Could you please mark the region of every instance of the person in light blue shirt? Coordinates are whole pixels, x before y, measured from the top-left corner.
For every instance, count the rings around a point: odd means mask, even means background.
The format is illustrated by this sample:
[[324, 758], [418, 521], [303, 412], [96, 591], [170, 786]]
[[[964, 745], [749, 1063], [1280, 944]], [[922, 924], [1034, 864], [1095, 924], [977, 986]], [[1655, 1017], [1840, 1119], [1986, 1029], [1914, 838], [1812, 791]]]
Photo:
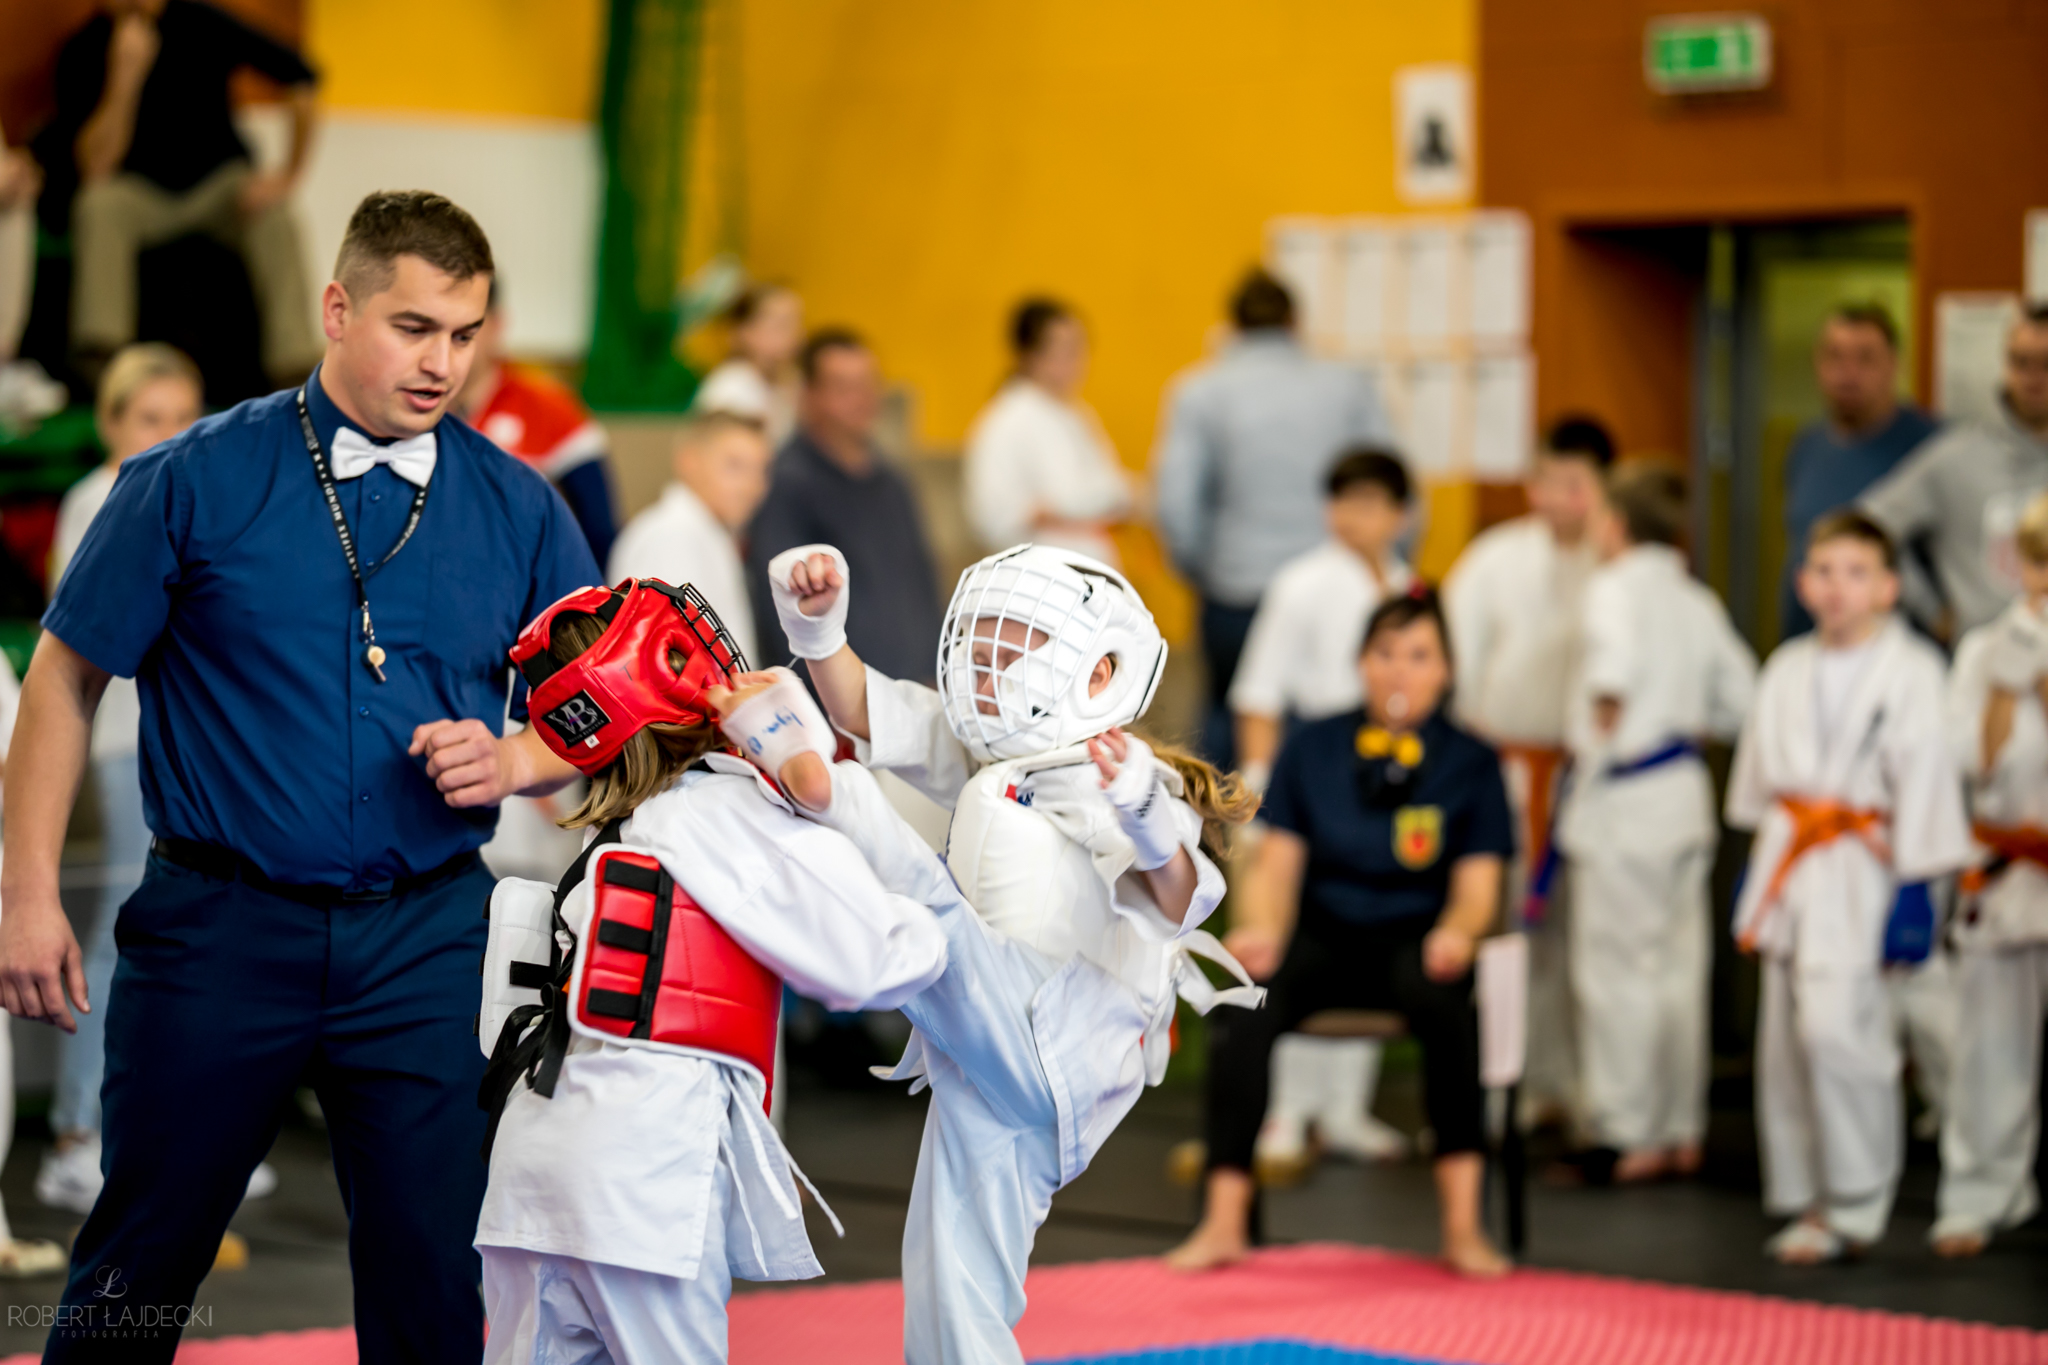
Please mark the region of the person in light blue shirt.
[[[507, 653], [526, 621], [600, 574], [574, 518], [542, 477], [445, 412], [467, 375], [493, 266], [488, 241], [470, 216], [438, 194], [374, 193], [354, 213], [322, 304], [326, 357], [302, 387], [242, 403], [127, 461], [60, 583], [24, 684], [20, 729], [4, 775], [9, 795], [0, 926], [0, 1007], [71, 1030], [74, 1008], [106, 1008], [102, 1192], [73, 1247], [71, 1275], [44, 1360], [171, 1361], [177, 1326], [145, 1341], [105, 1325], [107, 1287], [179, 1324], [296, 1086], [319, 1095], [350, 1227], [357, 1345], [363, 1362], [480, 1361], [484, 1334], [473, 1238], [484, 1187], [481, 1055], [472, 1032], [490, 878], [477, 855], [507, 794], [552, 791], [574, 774], [530, 729], [504, 736], [504, 718], [525, 719]], [[117, 968], [107, 1000], [91, 1002], [56, 885], [66, 819], [84, 767], [92, 715], [110, 676], [135, 677], [140, 698], [143, 805], [154, 839], [141, 886], [119, 910]]]
[[1786, 638], [1812, 630], [1812, 621], [1794, 591], [1798, 555], [1815, 520], [1831, 511], [1852, 505], [1939, 428], [1936, 418], [1897, 397], [1897, 329], [1883, 305], [1864, 303], [1839, 306], [1825, 320], [1815, 348], [1814, 368], [1829, 414], [1797, 432], [1786, 461], [1784, 509], [1788, 555], [1781, 586], [1780, 635]]
[[1233, 749], [1227, 695], [1255, 611], [1268, 583], [1284, 563], [1314, 547], [1324, 536], [1323, 482], [1333, 461], [1347, 446], [1393, 444], [1394, 436], [1373, 377], [1359, 367], [1312, 357], [1295, 336], [1295, 304], [1285, 285], [1263, 270], [1254, 270], [1242, 281], [1230, 304], [1237, 337], [1216, 359], [1184, 377], [1171, 392], [1154, 461], [1157, 522], [1175, 564], [1200, 592], [1203, 651], [1209, 674], [1209, 709], [1202, 738], [1206, 757], [1228, 767]]

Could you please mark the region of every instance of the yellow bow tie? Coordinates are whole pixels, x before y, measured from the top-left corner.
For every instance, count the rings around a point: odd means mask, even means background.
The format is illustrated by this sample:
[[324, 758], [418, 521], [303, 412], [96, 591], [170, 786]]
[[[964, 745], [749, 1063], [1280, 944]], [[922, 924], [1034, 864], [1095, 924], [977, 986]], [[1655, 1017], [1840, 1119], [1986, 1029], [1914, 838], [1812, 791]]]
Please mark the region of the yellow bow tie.
[[1368, 759], [1391, 759], [1400, 766], [1410, 769], [1418, 768], [1423, 760], [1425, 746], [1414, 732], [1395, 733], [1383, 727], [1367, 724], [1358, 730], [1355, 741], [1356, 751], [1360, 757]]

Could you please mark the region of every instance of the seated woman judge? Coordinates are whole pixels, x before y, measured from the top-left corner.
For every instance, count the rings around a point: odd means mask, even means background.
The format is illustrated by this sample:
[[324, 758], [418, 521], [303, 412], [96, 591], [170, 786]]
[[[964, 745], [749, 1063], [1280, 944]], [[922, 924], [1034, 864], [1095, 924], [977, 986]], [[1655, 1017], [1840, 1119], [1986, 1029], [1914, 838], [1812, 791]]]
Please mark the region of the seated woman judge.
[[1495, 751], [1443, 715], [1453, 676], [1446, 627], [1434, 593], [1420, 589], [1381, 604], [1368, 623], [1359, 660], [1367, 708], [1302, 726], [1288, 738], [1275, 763], [1261, 816], [1268, 829], [1240, 895], [1226, 946], [1270, 991], [1262, 1009], [1220, 1008], [1209, 1016], [1206, 1208], [1199, 1227], [1167, 1260], [1176, 1269], [1199, 1270], [1233, 1263], [1247, 1252], [1254, 1141], [1267, 1106], [1269, 1057], [1277, 1039], [1320, 1009], [1397, 1010], [1421, 1046], [1426, 1116], [1435, 1134], [1434, 1176], [1440, 1203], [1443, 1257], [1455, 1271], [1475, 1277], [1498, 1277], [1511, 1267], [1482, 1231], [1483, 1101], [1472, 969], [1477, 942], [1493, 923], [1513, 839], [1510, 811]]

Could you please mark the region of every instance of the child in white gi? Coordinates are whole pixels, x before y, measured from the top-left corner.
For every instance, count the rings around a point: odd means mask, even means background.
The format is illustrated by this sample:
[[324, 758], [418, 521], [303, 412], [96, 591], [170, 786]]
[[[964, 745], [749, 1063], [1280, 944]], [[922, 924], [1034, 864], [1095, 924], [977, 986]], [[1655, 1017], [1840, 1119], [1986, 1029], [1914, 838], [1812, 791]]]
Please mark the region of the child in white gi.
[[[1406, 591], [1413, 577], [1397, 546], [1408, 520], [1412, 486], [1405, 465], [1392, 453], [1365, 446], [1349, 449], [1333, 463], [1325, 481], [1329, 540], [1282, 566], [1260, 599], [1229, 694], [1241, 774], [1247, 787], [1262, 795], [1286, 725], [1320, 720], [1356, 709], [1362, 701], [1356, 657], [1367, 622], [1383, 598]], [[1318, 1146], [1361, 1159], [1399, 1158], [1408, 1149], [1405, 1136], [1370, 1113], [1381, 1060], [1380, 1043], [1288, 1034], [1274, 1047], [1271, 1098], [1255, 1155], [1262, 1180], [1300, 1174], [1309, 1159], [1307, 1127], [1313, 1120]]]
[[1814, 523], [1796, 586], [1817, 630], [1783, 644], [1768, 660], [1738, 748], [1727, 796], [1728, 822], [1757, 832], [1734, 921], [1739, 943], [1763, 957], [1757, 1065], [1757, 1105], [1767, 1210], [1794, 1218], [1766, 1247], [1780, 1262], [1805, 1264], [1840, 1258], [1878, 1239], [1886, 1224], [1903, 1160], [1901, 1055], [1882, 967], [1888, 957], [1924, 956], [1933, 933], [1925, 882], [1961, 868], [1971, 855], [1961, 789], [1943, 721], [1944, 662], [1892, 614], [1900, 591], [1893, 546], [1884, 530], [1858, 512], [1837, 512]]
[[[768, 568], [775, 605], [793, 653], [804, 660], [833, 720], [871, 767], [888, 768], [954, 811], [946, 859], [975, 915], [945, 917], [951, 963], [938, 984], [903, 1006], [916, 1032], [894, 1075], [933, 1090], [904, 1236], [905, 1356], [911, 1365], [1022, 1362], [1011, 1330], [1024, 1309], [1023, 1283], [1032, 1242], [1056, 1191], [1077, 1176], [1146, 1086], [1164, 1078], [1177, 992], [1203, 1010], [1223, 999], [1253, 1003], [1263, 994], [1200, 926], [1222, 897], [1222, 876], [1200, 847], [1206, 818], [1241, 823], [1256, 801], [1200, 761], [1153, 749], [1120, 729], [1144, 712], [1165, 662], [1165, 643], [1136, 593], [1117, 571], [1070, 550], [1024, 545], [987, 558], [963, 574], [941, 632], [937, 690], [869, 671], [845, 643], [846, 563], [830, 546], [806, 546], [780, 554]], [[1190, 959], [1190, 950], [1219, 961], [1245, 984], [1219, 994]]]
[[2041, 1041], [2048, 1004], [2048, 718], [2048, 495], [2027, 505], [2015, 535], [2023, 593], [1997, 619], [1963, 636], [1949, 682], [1950, 729], [1958, 761], [1970, 776], [1975, 836], [1983, 851], [1980, 865], [1966, 876], [1955, 930], [1958, 1013], [1951, 1084], [1943, 1109], [1942, 1170], [1931, 1242], [1945, 1258], [1981, 1254], [1994, 1233], [2028, 1220], [2040, 1206], [2033, 1173], [2039, 1134]]
[[[732, 1279], [801, 1279], [821, 1274], [804, 1227], [792, 1164], [764, 1111], [782, 981], [834, 1008], [891, 1008], [937, 979], [946, 964], [945, 935], [927, 906], [886, 890], [847, 838], [802, 818], [786, 791], [822, 808], [840, 786], [874, 786], [857, 765], [825, 766], [836, 740], [792, 674], [746, 674], [702, 599], [648, 580], [574, 594], [528, 627], [513, 655], [533, 688], [535, 723], [556, 752], [590, 772], [590, 795], [565, 824], [601, 829], [559, 891], [509, 879], [494, 894], [481, 1035], [492, 1062], [485, 1089], [500, 1101], [479, 1228], [490, 1362], [723, 1362]], [[937, 858], [905, 830], [898, 858], [922, 857], [929, 889], [945, 879]], [[560, 1004], [504, 1009], [552, 971]], [[726, 733], [760, 768], [727, 751], [710, 719], [717, 707]]]
[[1444, 582], [1443, 601], [1457, 662], [1458, 688], [1452, 704], [1460, 720], [1499, 751], [1517, 822], [1517, 855], [1504, 882], [1510, 921], [1526, 929], [1530, 945], [1528, 1057], [1521, 1089], [1525, 1120], [1565, 1120], [1575, 1111], [1577, 1089], [1567, 964], [1566, 906], [1560, 897], [1532, 906], [1529, 883], [1546, 864], [1557, 785], [1565, 762], [1564, 723], [1579, 631], [1580, 599], [1597, 561], [1588, 530], [1605, 472], [1615, 459], [1614, 441], [1599, 421], [1582, 416], [1560, 419], [1546, 434], [1525, 486], [1531, 513], [1482, 531], [1466, 548]]
[[1612, 1178], [1623, 1183], [1697, 1171], [1706, 1126], [1710, 952], [1709, 882], [1720, 827], [1701, 746], [1706, 737], [1733, 740], [1751, 701], [1756, 675], [1756, 657], [1735, 632], [1718, 597], [1692, 577], [1678, 545], [1686, 523], [1683, 483], [1671, 470], [1641, 465], [1615, 474], [1593, 519], [1593, 536], [1604, 562], [1585, 588], [1579, 675], [1568, 726], [1575, 766], [1557, 837], [1571, 864], [1569, 945], [1585, 1123], [1592, 1143], [1619, 1153]]

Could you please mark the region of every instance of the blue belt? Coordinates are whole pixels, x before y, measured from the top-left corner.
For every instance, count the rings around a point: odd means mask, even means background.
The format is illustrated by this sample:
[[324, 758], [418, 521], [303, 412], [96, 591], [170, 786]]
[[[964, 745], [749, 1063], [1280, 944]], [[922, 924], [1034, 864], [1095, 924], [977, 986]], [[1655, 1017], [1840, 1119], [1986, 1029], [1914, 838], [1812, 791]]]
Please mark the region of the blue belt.
[[1604, 771], [1603, 776], [1610, 780], [1638, 775], [1686, 759], [1699, 757], [1701, 752], [1698, 744], [1690, 740], [1674, 740], [1648, 754], [1624, 763], [1610, 764]]

